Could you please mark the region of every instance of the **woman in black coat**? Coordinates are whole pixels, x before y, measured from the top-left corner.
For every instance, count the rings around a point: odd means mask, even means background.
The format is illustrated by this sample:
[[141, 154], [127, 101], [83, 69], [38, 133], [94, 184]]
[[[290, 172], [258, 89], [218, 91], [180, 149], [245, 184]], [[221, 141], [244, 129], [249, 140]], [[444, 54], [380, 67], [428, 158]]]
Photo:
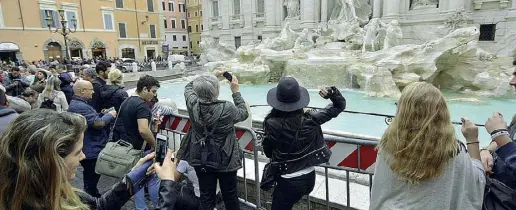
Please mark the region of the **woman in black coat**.
[[326, 99], [328, 98], [333, 102], [325, 108], [318, 111], [305, 112], [304, 108], [309, 104], [310, 98], [307, 90], [299, 85], [295, 79], [290, 77], [286, 77], [281, 79], [277, 87], [272, 89], [268, 92], [267, 99], [268, 104], [273, 108], [264, 121], [265, 138], [262, 144], [265, 153], [271, 160], [264, 175], [265, 179], [278, 184], [273, 192], [272, 210], [288, 210], [305, 195], [307, 195], [313, 190], [315, 183], [315, 170], [313, 167], [329, 161], [331, 153], [324, 140], [321, 125], [330, 120], [336, 117], [345, 109], [346, 103], [345, 99], [337, 88], [322, 88], [319, 94]]

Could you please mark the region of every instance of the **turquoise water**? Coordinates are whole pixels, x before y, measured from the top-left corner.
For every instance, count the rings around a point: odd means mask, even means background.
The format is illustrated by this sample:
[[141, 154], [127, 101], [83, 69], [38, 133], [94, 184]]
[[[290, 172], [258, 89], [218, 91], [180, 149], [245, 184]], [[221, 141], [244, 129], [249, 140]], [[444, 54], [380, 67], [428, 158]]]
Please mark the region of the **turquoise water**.
[[[478, 124], [485, 124], [486, 120], [495, 112], [500, 112], [505, 116], [505, 120], [509, 123], [516, 112], [516, 100], [482, 98], [482, 104], [467, 102], [448, 102], [453, 121], [460, 121], [460, 117], [466, 117]], [[339, 117], [323, 125], [323, 128], [343, 131], [380, 137], [387, 127], [384, 117], [362, 115], [342, 113]], [[396, 110], [395, 100], [391, 99], [365, 97], [364, 93], [351, 90], [342, 91], [347, 101], [347, 105], [346, 110], [394, 115]], [[271, 84], [265, 85], [241, 85], [240, 90], [245, 100], [251, 105], [259, 105], [266, 104], [266, 96], [269, 89], [276, 85]], [[185, 83], [171, 83], [162, 85], [158, 92], [160, 98], [170, 98], [175, 101], [180, 108], [185, 108], [184, 95], [183, 96]], [[310, 90], [311, 101], [309, 106], [318, 107], [324, 107], [331, 101], [322, 99], [318, 94], [318, 90]], [[261, 119], [270, 111], [270, 107], [257, 107], [252, 109], [253, 119]], [[232, 101], [231, 92], [227, 84], [221, 84], [221, 91], [219, 99]], [[481, 146], [485, 146], [491, 141], [489, 136], [483, 127], [479, 128]], [[463, 98], [464, 97], [456, 94], [445, 94], [447, 99]], [[459, 139], [464, 140], [460, 130], [460, 126], [456, 126], [456, 132]]]

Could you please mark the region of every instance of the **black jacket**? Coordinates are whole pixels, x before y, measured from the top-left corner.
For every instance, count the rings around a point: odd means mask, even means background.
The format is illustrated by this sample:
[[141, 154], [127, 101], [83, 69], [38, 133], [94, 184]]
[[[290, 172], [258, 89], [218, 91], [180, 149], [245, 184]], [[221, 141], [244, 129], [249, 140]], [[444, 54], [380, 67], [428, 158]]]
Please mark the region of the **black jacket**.
[[128, 97], [128, 93], [123, 89], [123, 87], [116, 85], [106, 85], [101, 88], [100, 97], [101, 102], [102, 100], [102, 109], [108, 109], [115, 106], [115, 110], [118, 112], [123, 101]]
[[102, 91], [103, 86], [107, 85], [106, 84], [106, 81], [98, 77], [94, 79], [92, 83], [94, 91], [92, 99], [92, 105], [99, 114], [102, 111], [103, 103], [100, 98], [100, 94]]
[[[88, 194], [83, 192], [78, 194], [81, 200], [86, 204], [93, 210], [116, 210], [120, 209], [130, 200], [131, 196], [127, 184], [123, 180], [113, 186], [112, 189], [106, 192], [99, 198], [93, 198]], [[164, 210], [173, 210], [176, 202], [176, 195], [179, 193], [174, 186], [174, 181], [162, 180], [160, 186], [160, 193], [158, 205], [157, 209]]]
[[316, 110], [305, 112], [301, 119], [293, 117], [291, 118], [281, 118], [273, 117], [267, 118], [264, 122], [265, 137], [262, 143], [265, 155], [270, 158], [272, 163], [277, 165], [281, 175], [293, 173], [308, 167], [319, 165], [328, 161], [332, 153], [327, 146], [322, 133], [321, 125], [336, 117], [345, 109], [346, 101], [339, 91], [330, 98], [333, 103], [329, 105], [325, 108], [317, 111]]
[[7, 77], [8, 78], [4, 78], [4, 82], [3, 84], [6, 90], [6, 95], [13, 96], [17, 96], [22, 95], [22, 94], [29, 85], [25, 78], [20, 75], [21, 76], [14, 77], [10, 72]]

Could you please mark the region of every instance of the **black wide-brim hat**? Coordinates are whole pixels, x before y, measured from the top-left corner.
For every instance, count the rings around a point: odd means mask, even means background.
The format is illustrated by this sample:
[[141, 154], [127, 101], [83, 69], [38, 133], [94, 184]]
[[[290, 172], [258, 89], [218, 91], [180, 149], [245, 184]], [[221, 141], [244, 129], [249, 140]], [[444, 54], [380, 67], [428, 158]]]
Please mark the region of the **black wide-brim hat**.
[[303, 87], [299, 86], [298, 82], [294, 78], [290, 77], [284, 77], [278, 83], [277, 87], [270, 89], [267, 95], [267, 103], [272, 107], [278, 110], [286, 112], [290, 112], [298, 110], [304, 108], [309, 105], [310, 99], [309, 94], [307, 89]]

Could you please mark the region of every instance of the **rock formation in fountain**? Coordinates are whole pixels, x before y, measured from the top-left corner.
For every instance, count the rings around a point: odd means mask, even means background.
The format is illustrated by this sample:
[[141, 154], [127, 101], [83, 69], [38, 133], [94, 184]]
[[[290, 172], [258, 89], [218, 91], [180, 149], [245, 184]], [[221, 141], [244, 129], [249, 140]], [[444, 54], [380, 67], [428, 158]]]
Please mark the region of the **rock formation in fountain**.
[[[499, 58], [477, 47], [479, 31], [476, 27], [459, 28], [442, 37], [438, 37], [423, 44], [396, 45], [402, 37], [402, 33], [396, 20], [384, 25], [379, 19], [372, 19], [363, 29], [358, 19], [349, 19], [345, 20], [331, 20], [326, 24], [322, 24], [312, 31], [305, 29], [298, 33], [292, 30], [288, 21], [279, 35], [259, 43], [241, 46], [235, 53], [216, 44], [214, 49], [203, 47], [203, 54], [208, 54], [212, 59], [205, 66], [208, 71], [220, 70], [233, 72], [244, 83], [258, 84], [278, 81], [281, 76], [295, 76], [304, 87], [315, 88], [324, 85], [333, 85], [350, 88], [358, 88], [375, 97], [398, 97], [404, 87], [413, 82], [424, 81], [431, 83], [443, 90], [465, 93], [475, 96], [505, 96], [511, 92], [507, 83], [512, 71], [510, 58]], [[364, 44], [367, 50], [362, 52]]]

